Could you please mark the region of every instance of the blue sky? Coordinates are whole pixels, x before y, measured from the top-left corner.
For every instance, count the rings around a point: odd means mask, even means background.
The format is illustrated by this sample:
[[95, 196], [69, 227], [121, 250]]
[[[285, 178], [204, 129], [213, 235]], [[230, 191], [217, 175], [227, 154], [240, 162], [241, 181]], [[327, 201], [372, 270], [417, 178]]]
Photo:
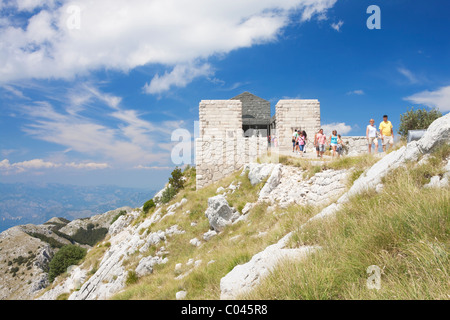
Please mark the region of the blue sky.
[[[271, 102], [273, 110], [278, 100], [289, 98], [319, 99], [321, 103], [322, 125], [348, 135], [363, 135], [369, 118], [381, 121], [382, 114], [388, 114], [396, 129], [401, 115], [410, 106], [438, 107], [443, 113], [450, 111], [450, 42], [448, 37], [450, 4], [447, 0], [422, 1], [391, 0], [387, 1], [339, 0], [257, 0], [238, 1], [192, 0], [70, 1], [0, 0], [0, 182], [44, 181], [84, 185], [107, 184], [138, 187], [161, 187], [175, 165], [171, 160], [171, 151], [176, 142], [171, 141], [172, 131], [181, 128], [194, 132], [194, 121], [198, 120], [198, 105], [201, 99], [229, 99], [247, 90]], [[378, 5], [381, 11], [381, 30], [368, 30], [366, 22], [371, 15], [366, 12], [369, 5]]]

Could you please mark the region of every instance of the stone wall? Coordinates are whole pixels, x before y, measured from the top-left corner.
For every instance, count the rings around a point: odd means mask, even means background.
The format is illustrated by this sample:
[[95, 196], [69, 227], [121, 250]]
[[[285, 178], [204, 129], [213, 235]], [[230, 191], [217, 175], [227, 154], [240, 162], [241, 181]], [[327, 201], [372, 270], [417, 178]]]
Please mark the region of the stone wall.
[[276, 106], [276, 132], [275, 134], [278, 138], [280, 151], [287, 151], [292, 150], [292, 135], [294, 130], [298, 129], [306, 131], [308, 138], [308, 147], [310, 148], [313, 142], [315, 133], [317, 133], [320, 128], [321, 123], [320, 108], [320, 102], [317, 100], [280, 100]]
[[[364, 136], [342, 136], [342, 139], [344, 144], [346, 148], [345, 154], [352, 155], [350, 156], [368, 153], [368, 142], [366, 137]], [[379, 145], [381, 145], [381, 140], [379, 140]]]
[[196, 168], [197, 172], [196, 179], [197, 189], [200, 189], [225, 177], [238, 170], [242, 169], [245, 163], [255, 161], [258, 156], [267, 152], [268, 143], [266, 138], [252, 137], [245, 139], [242, 128], [242, 105], [241, 101], [233, 100], [209, 100], [201, 102], [199, 107], [200, 111], [199, 132], [200, 136], [196, 141]]

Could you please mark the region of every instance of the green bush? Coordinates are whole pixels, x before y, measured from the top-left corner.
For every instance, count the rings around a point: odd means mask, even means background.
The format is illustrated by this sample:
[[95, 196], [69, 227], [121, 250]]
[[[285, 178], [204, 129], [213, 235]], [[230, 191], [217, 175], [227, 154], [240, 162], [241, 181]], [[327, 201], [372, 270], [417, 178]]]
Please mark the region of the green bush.
[[428, 110], [424, 108], [415, 110], [412, 108], [400, 116], [400, 124], [398, 132], [403, 138], [407, 138], [408, 134], [408, 131], [413, 130], [419, 130], [426, 129], [438, 118], [442, 117], [442, 113], [439, 110], [435, 109]]
[[116, 221], [117, 221], [120, 216], [126, 215], [127, 212], [124, 210], [122, 210], [112, 219], [111, 224], [112, 224]]
[[53, 282], [56, 277], [65, 272], [69, 266], [78, 264], [81, 260], [85, 257], [87, 250], [78, 246], [72, 245], [68, 245], [61, 248], [55, 255], [49, 264], [49, 281]]
[[87, 229], [81, 228], [79, 228], [75, 234], [72, 237], [73, 240], [80, 244], [84, 244], [86, 245], [93, 246], [98, 242], [104, 239], [109, 229], [105, 228], [101, 228], [95, 229], [93, 224], [88, 224]]
[[164, 191], [161, 197], [160, 201], [165, 204], [169, 202], [170, 202], [177, 193], [177, 192], [174, 187], [173, 188], [170, 184]]
[[145, 203], [143, 207], [143, 211], [146, 213], [150, 211], [150, 210], [156, 206], [156, 205], [153, 199], [151, 199]]
[[27, 233], [29, 236], [40, 239], [42, 241], [47, 243], [53, 248], [61, 248], [65, 245], [55, 239], [44, 235], [39, 233]]
[[183, 173], [181, 169], [177, 167], [171, 174], [171, 176], [169, 179], [169, 184], [174, 188], [176, 193], [182, 189], [184, 188], [184, 184]]
[[137, 283], [138, 281], [139, 280], [137, 275], [136, 272], [132, 271], [128, 271], [128, 273], [126, 281], [126, 285], [131, 285]]

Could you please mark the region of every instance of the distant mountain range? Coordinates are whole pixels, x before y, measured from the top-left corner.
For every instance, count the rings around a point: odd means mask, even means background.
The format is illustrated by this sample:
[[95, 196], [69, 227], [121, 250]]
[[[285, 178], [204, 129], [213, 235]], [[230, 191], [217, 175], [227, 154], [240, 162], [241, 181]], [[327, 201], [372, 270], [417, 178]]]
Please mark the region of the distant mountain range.
[[123, 206], [136, 207], [141, 207], [148, 200], [152, 198], [156, 191], [151, 189], [126, 188], [114, 186], [80, 186], [57, 184], [26, 184], [22, 183], [10, 184], [4, 184], [0, 183], [0, 232], [1, 232], [14, 226], [28, 224], [40, 224], [45, 222], [54, 217], [60, 217], [71, 220], [88, 217], [106, 212]]

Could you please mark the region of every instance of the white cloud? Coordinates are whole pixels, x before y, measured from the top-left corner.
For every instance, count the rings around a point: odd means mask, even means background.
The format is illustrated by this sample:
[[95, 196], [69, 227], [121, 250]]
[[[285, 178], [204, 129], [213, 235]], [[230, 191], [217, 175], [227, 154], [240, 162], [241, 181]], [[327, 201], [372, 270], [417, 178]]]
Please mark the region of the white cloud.
[[347, 93], [347, 95], [363, 95], [366, 93], [362, 90], [358, 89], [359, 90], [354, 90]]
[[135, 166], [134, 169], [141, 170], [155, 170], [162, 171], [169, 170], [173, 170], [173, 167], [161, 166], [148, 166], [138, 165], [140, 166]]
[[0, 173], [5, 174], [14, 174], [26, 172], [34, 170], [52, 169], [59, 168], [70, 168], [80, 170], [98, 170], [110, 168], [110, 165], [103, 163], [74, 163], [76, 162], [68, 163], [56, 163], [47, 161], [40, 159], [36, 159], [20, 162], [14, 163], [10, 163], [9, 159], [5, 159], [0, 162]]
[[204, 64], [200, 66], [196, 66], [190, 64], [186, 65], [178, 65], [169, 73], [166, 72], [163, 76], [156, 75], [149, 84], [147, 83], [144, 87], [144, 92], [151, 94], [156, 94], [161, 93], [169, 90], [173, 86], [180, 87], [184, 87], [191, 82], [196, 78], [201, 77], [206, 77], [212, 75], [213, 73], [211, 66], [208, 64]]
[[408, 79], [409, 82], [413, 84], [418, 82], [418, 78], [409, 70], [408, 69], [403, 67], [399, 67], [398, 69], [397, 67], [397, 71], [401, 74]]
[[94, 162], [86, 163], [77, 163], [71, 162], [73, 163], [66, 163], [64, 166], [66, 167], [78, 169], [98, 170], [110, 168], [110, 165], [106, 163], [92, 163]]
[[409, 101], [415, 104], [422, 104], [429, 107], [438, 109], [443, 112], [450, 111], [450, 86], [446, 86], [438, 89], [434, 91], [428, 91], [428, 90], [420, 92], [408, 97], [404, 98], [404, 100]]
[[[87, 105], [83, 104], [79, 105], [77, 111], [70, 102], [64, 110], [56, 110], [54, 106], [47, 102], [36, 102], [32, 105], [22, 107], [23, 113], [29, 122], [23, 128], [24, 132], [40, 140], [60, 145], [70, 152], [76, 152], [108, 162], [112, 162], [117, 165], [133, 166], [152, 163], [165, 164], [170, 160], [170, 156], [165, 149], [165, 143], [170, 140], [172, 131], [183, 126], [184, 121], [173, 121], [151, 122], [146, 120], [136, 110], [126, 109], [119, 103], [111, 103], [111, 101], [121, 101], [121, 97], [114, 97], [101, 91], [92, 85], [78, 86], [78, 95], [86, 97], [81, 100], [88, 105], [96, 105], [86, 113], [79, 112]], [[63, 96], [58, 99], [63, 101]]]
[[56, 1], [52, 0], [38, 0], [40, 1], [32, 0], [16, 0], [15, 2], [11, 0], [12, 5], [15, 5], [19, 11], [32, 11], [36, 9], [37, 8], [50, 7], [54, 7]]
[[351, 132], [352, 131], [352, 127], [351, 126], [344, 123], [329, 123], [331, 124], [326, 124], [321, 127], [326, 135], [330, 135], [334, 129], [335, 130], [336, 130], [338, 134], [343, 135], [345, 135]]
[[10, 85], [5, 85], [0, 87], [4, 89], [4, 90], [12, 94], [16, 97], [22, 99], [30, 100], [30, 98], [26, 97], [21, 90], [18, 89]]
[[[182, 0], [79, 0], [75, 2], [69, 0], [53, 1], [11, 0], [15, 11], [24, 11], [29, 19], [23, 24], [11, 23], [9, 16], [1, 17], [0, 30], [0, 82], [9, 82], [27, 79], [71, 79], [78, 75], [85, 75], [97, 70], [114, 70], [126, 72], [138, 67], [150, 64], [162, 64], [173, 69], [170, 73], [155, 77], [146, 88], [150, 92], [158, 92], [177, 85], [183, 86], [195, 77], [208, 75], [211, 70], [206, 63], [200, 64], [196, 75], [192, 77], [182, 68], [196, 61], [206, 61], [209, 57], [219, 54], [226, 54], [234, 50], [276, 40], [285, 26], [292, 22], [292, 18], [297, 14], [301, 14], [301, 21], [306, 21], [322, 16], [335, 4], [337, 0], [232, 0], [225, 1], [195, 0], [186, 1]], [[73, 14], [66, 11], [72, 4], [80, 8], [80, 28], [69, 28], [67, 23]]]
[[333, 29], [339, 32], [340, 32], [340, 30], [344, 23], [344, 21], [340, 20], [340, 21], [336, 23], [332, 23], [331, 26]]

